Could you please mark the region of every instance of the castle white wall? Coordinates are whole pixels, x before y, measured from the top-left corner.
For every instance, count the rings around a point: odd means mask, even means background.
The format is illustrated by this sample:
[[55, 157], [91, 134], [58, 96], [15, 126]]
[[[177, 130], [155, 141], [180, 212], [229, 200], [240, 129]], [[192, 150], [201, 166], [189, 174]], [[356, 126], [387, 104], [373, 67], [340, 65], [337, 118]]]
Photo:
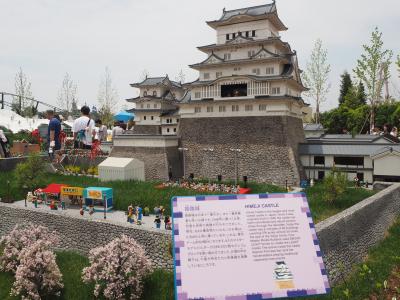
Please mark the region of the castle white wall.
[[249, 31], [256, 30], [256, 35], [253, 39], [265, 39], [272, 36], [277, 36], [280, 34], [275, 27], [271, 23], [269, 20], [256, 20], [258, 21], [253, 21], [236, 24], [228, 25], [221, 26], [217, 28], [216, 32], [217, 38], [217, 44], [222, 44], [226, 43], [226, 34], [238, 33], [239, 32], [246, 33], [244, 32]]
[[393, 176], [400, 176], [400, 156], [395, 154], [387, 154], [387, 155], [379, 157], [374, 160], [374, 174], [376, 175]]

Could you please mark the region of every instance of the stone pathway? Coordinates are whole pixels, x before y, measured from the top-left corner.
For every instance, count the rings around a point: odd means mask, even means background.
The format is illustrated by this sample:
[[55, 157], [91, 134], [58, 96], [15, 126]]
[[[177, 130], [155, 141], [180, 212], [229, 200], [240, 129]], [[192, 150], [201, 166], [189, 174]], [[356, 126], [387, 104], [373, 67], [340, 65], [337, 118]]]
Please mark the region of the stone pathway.
[[[90, 216], [86, 210], [84, 216], [80, 216], [78, 207], [72, 207], [65, 210], [58, 209], [57, 211], [53, 210], [50, 212], [56, 213], [61, 215], [79, 217], [90, 220], [91, 219], [95, 219], [104, 220], [104, 212], [96, 212]], [[106, 220], [108, 220], [119, 223], [129, 224], [127, 221], [127, 217], [124, 211], [117, 211], [115, 210], [111, 212], [107, 212], [106, 216]], [[155, 222], [154, 224], [155, 215], [148, 216], [143, 216], [142, 225], [133, 224], [130, 226], [140, 228], [140, 227], [149, 228], [155, 228]], [[25, 201], [21, 200], [13, 203], [12, 205], [19, 208], [25, 208]], [[50, 208], [44, 204], [40, 204], [36, 209], [41, 211], [45, 210], [46, 211], [50, 211]], [[27, 208], [34, 208], [34, 203], [27, 202]], [[161, 228], [158, 230], [165, 231], [164, 227], [164, 223], [162, 219]]]

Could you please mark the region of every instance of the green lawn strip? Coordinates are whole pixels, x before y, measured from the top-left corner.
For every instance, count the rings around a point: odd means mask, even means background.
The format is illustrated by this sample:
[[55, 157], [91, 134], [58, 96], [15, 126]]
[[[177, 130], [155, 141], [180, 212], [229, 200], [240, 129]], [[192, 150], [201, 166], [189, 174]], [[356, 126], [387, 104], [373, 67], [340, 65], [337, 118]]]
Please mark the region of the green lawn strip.
[[379, 292], [384, 286], [384, 281], [388, 279], [392, 271], [395, 267], [400, 265], [400, 218], [390, 229], [387, 237], [381, 242], [370, 250], [366, 261], [355, 266], [350, 276], [346, 280], [346, 281], [335, 287], [333, 287], [332, 293], [328, 295], [302, 298], [301, 299], [355, 299], [368, 299], [369, 295], [375, 292], [379, 293]]
[[[56, 174], [48, 174], [43, 182], [43, 186], [53, 183], [63, 183], [72, 186], [88, 187], [91, 186], [101, 186], [113, 188], [115, 201], [114, 205], [116, 210], [126, 210], [130, 204], [139, 205], [143, 208], [147, 206], [151, 212], [156, 205], [163, 205], [166, 209], [166, 213], [170, 215], [170, 199], [174, 196], [188, 196], [214, 194], [209, 192], [207, 193], [188, 189], [171, 187], [160, 189], [154, 188], [160, 183], [150, 181], [142, 182], [132, 181], [124, 182], [120, 181], [110, 182], [100, 182], [97, 178], [93, 178], [84, 176], [67, 176]], [[331, 204], [327, 202], [323, 199], [324, 192], [321, 184], [318, 184], [305, 190], [306, 192], [315, 223], [317, 223], [341, 211], [374, 194], [374, 192], [369, 190], [350, 188], [343, 194], [339, 198], [335, 203]], [[16, 186], [13, 182], [13, 172], [0, 172], [0, 197], [5, 197], [7, 193], [7, 179], [11, 181], [11, 193], [15, 199], [23, 199], [25, 196], [21, 188]], [[265, 193], [270, 193], [285, 192], [284, 188], [272, 185], [249, 182], [248, 185], [254, 194]], [[225, 182], [229, 184], [234, 182]]]
[[313, 218], [314, 222], [317, 223], [350, 207], [367, 198], [375, 194], [376, 192], [371, 190], [367, 190], [362, 188], [355, 188], [349, 187], [346, 192], [340, 195], [337, 200], [333, 203], [329, 203], [324, 200], [324, 192], [322, 184], [317, 184], [312, 187], [307, 188], [305, 192], [309, 201], [310, 208]]
[[[94, 299], [93, 292], [93, 285], [87, 285], [82, 282], [81, 278], [83, 268], [89, 265], [89, 262], [87, 258], [77, 253], [68, 251], [63, 251], [59, 252], [56, 252], [57, 258], [57, 263], [63, 276], [64, 288], [60, 297], [49, 297], [46, 299], [77, 300]], [[162, 270], [156, 270], [146, 278], [144, 284], [144, 292], [142, 298], [144, 300], [172, 300], [174, 294], [173, 277], [173, 273]], [[0, 272], [0, 300], [17, 300], [18, 298], [9, 296], [14, 279], [12, 274]]]

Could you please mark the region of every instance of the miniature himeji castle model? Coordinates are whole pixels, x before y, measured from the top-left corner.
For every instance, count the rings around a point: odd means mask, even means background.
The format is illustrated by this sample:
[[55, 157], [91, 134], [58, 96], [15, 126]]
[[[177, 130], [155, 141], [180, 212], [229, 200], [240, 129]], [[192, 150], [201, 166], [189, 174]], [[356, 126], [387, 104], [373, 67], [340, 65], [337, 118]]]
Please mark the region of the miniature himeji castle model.
[[[206, 23], [216, 31], [216, 43], [197, 48], [208, 56], [205, 60], [189, 67], [199, 71], [199, 77], [196, 81], [182, 85], [165, 77], [155, 78], [146, 78], [143, 82], [131, 85], [140, 89], [140, 97], [127, 100], [136, 103], [135, 113], [137, 122], [132, 136], [124, 138], [124, 144], [117, 137], [115, 154], [120, 155], [137, 155], [139, 149], [145, 148], [149, 151], [164, 147], [164, 155], [163, 172], [154, 177], [154, 171], [147, 170], [148, 179], [160, 179], [172, 172], [175, 178], [192, 172], [196, 177], [213, 178], [220, 174], [226, 179], [232, 179], [238, 176], [247, 176], [249, 180], [269, 182], [279, 184], [298, 184], [303, 174], [298, 154], [298, 144], [304, 141], [304, 134], [302, 124], [302, 109], [306, 106], [301, 97], [301, 93], [306, 90], [302, 83], [296, 54], [287, 43], [281, 40], [279, 32], [288, 30], [278, 16], [275, 2], [270, 4], [234, 10], [224, 10], [220, 19]], [[148, 161], [148, 168], [154, 166], [155, 155], [150, 158], [140, 154], [138, 158]], [[135, 141], [127, 142], [127, 138]]]

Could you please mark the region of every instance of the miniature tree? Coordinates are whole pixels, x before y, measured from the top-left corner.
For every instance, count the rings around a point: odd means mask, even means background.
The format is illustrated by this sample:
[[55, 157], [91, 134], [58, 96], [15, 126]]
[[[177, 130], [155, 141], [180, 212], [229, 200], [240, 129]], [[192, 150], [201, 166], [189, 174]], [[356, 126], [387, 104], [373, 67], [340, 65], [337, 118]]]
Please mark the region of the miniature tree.
[[102, 294], [107, 299], [140, 299], [142, 291], [144, 277], [150, 272], [151, 268], [150, 260], [146, 257], [144, 249], [132, 238], [123, 235], [123, 236], [114, 240], [103, 247], [99, 247], [91, 250], [89, 254], [89, 260], [91, 265], [83, 270], [82, 280], [86, 283], [95, 283], [94, 295], [97, 297]]
[[45, 297], [52, 296], [60, 296], [63, 286], [62, 279], [62, 275], [56, 263], [56, 255], [49, 249], [49, 245], [47, 241], [43, 239], [39, 239], [34, 243], [22, 250], [19, 255], [20, 264], [17, 268], [15, 276], [15, 281], [10, 295], [20, 296], [24, 299], [28, 299], [39, 300]]
[[20, 264], [20, 258], [19, 254], [26, 248], [38, 241], [41, 240], [49, 246], [58, 244], [59, 240], [55, 233], [50, 232], [46, 227], [34, 225], [35, 224], [30, 224], [26, 225], [16, 225], [12, 231], [7, 235], [3, 237], [0, 241], [0, 245], [3, 246], [3, 254], [0, 258], [0, 271], [11, 272], [16, 273], [17, 268]]
[[347, 175], [344, 173], [340, 172], [335, 168], [333, 168], [329, 175], [325, 177], [324, 181], [323, 182], [323, 186], [325, 193], [325, 200], [330, 203], [334, 203], [338, 198], [339, 196], [345, 192], [348, 184]]
[[37, 154], [32, 153], [28, 158], [26, 162], [20, 163], [16, 166], [15, 175], [16, 184], [21, 187], [25, 187], [31, 191], [36, 188], [42, 183], [45, 173], [45, 166], [44, 159]]

